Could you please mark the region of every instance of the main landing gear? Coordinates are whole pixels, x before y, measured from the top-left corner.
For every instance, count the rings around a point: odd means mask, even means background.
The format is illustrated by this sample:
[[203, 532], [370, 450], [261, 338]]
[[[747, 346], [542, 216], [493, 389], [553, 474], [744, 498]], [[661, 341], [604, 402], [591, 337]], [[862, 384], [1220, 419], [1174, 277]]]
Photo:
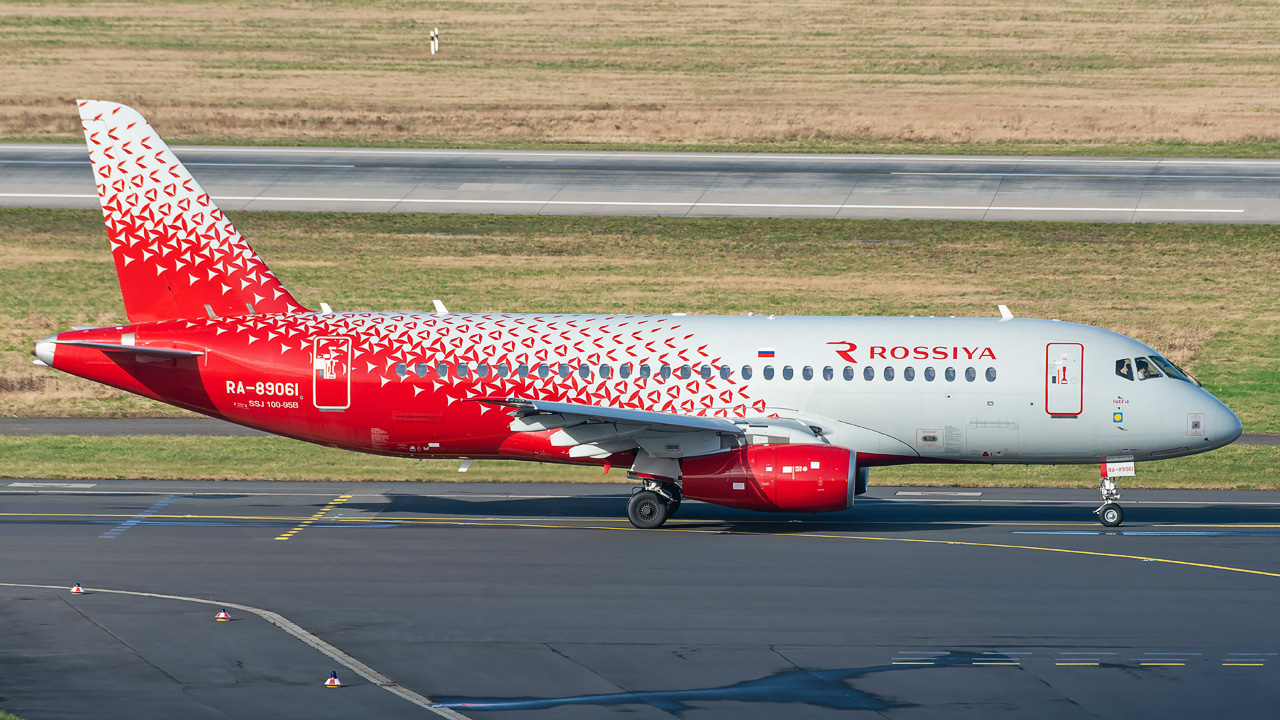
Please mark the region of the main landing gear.
[[679, 485], [674, 482], [643, 479], [644, 487], [635, 489], [628, 503], [628, 518], [633, 525], [640, 529], [655, 529], [662, 526], [678, 509], [682, 500], [682, 496]]
[[1114, 480], [1105, 477], [1100, 479], [1099, 487], [1103, 500], [1103, 505], [1096, 510], [1100, 523], [1106, 527], [1117, 527], [1121, 525], [1124, 515], [1122, 507], [1116, 501], [1120, 495]]

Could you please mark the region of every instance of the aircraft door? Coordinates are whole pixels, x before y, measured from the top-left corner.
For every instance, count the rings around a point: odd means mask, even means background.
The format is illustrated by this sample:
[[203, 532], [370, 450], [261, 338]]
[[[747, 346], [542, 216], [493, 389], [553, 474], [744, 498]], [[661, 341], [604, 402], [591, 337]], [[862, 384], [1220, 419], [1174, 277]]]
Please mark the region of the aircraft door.
[[1083, 390], [1082, 383], [1083, 371], [1083, 345], [1079, 343], [1049, 343], [1046, 348], [1045, 389], [1045, 404], [1046, 412], [1052, 415], [1062, 415], [1079, 416], [1083, 410]]
[[350, 406], [351, 340], [346, 337], [321, 337], [313, 340], [312, 376], [313, 380], [313, 403], [318, 410], [332, 412], [345, 410]]

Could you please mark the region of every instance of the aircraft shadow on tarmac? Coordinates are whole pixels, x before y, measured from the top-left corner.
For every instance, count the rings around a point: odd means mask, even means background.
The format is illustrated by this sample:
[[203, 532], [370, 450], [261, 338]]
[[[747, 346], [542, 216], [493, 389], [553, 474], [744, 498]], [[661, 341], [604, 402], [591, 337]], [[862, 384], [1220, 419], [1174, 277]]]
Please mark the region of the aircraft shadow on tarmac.
[[493, 711], [538, 710], [570, 705], [603, 706], [646, 704], [678, 717], [698, 703], [715, 702], [742, 702], [797, 703], [837, 710], [865, 710], [880, 711], [913, 707], [913, 703], [885, 699], [855, 688], [852, 682], [861, 677], [888, 672], [907, 672], [944, 667], [976, 667], [974, 661], [992, 662], [1012, 659], [999, 655], [974, 653], [970, 651], [954, 651], [936, 659], [931, 665], [880, 665], [858, 668], [815, 670], [799, 668], [785, 670], [763, 678], [748, 680], [720, 687], [661, 691], [637, 691], [545, 698], [523, 697], [497, 698], [462, 697], [436, 697], [436, 701], [444, 706], [465, 711]]
[[[669, 527], [777, 534], [840, 532], [900, 533], [967, 529], [993, 525], [1060, 525], [1102, 531], [1088, 505], [1052, 503], [1000, 503], [970, 504], [872, 500], [840, 513], [802, 514], [752, 512], [693, 502], [685, 503]], [[503, 520], [587, 520], [608, 518], [611, 523], [626, 518], [626, 495], [587, 495], [568, 497], [530, 497], [476, 498], [397, 494], [373, 503], [349, 502], [343, 506], [344, 511], [362, 511], [389, 519], [397, 514]], [[1272, 523], [1280, 522], [1280, 512], [1275, 507], [1231, 505], [1138, 505], [1128, 508], [1128, 527], [1169, 524], [1218, 525]]]

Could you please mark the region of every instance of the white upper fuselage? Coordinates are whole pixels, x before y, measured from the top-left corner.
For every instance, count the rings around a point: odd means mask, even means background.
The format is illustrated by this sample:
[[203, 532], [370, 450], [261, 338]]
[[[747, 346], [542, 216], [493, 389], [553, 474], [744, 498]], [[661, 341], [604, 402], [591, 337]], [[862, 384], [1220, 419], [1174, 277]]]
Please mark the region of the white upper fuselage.
[[[737, 418], [782, 417], [819, 427], [826, 441], [861, 452], [895, 457], [977, 462], [1086, 463], [1127, 456], [1142, 460], [1189, 454], [1219, 447], [1240, 436], [1241, 423], [1225, 405], [1195, 384], [1163, 375], [1131, 380], [1116, 373], [1118, 362], [1158, 356], [1153, 349], [1124, 335], [1080, 324], [1032, 319], [852, 317], [507, 315], [463, 314], [401, 315], [340, 313], [313, 317], [334, 324], [333, 331], [370, 332], [393, 343], [375, 363], [353, 362], [355, 381], [448, 384], [454, 398], [515, 395], [680, 414]], [[436, 373], [441, 362], [452, 367], [446, 377]], [[393, 356], [405, 362], [402, 368], [382, 359]], [[469, 369], [466, 377], [457, 377], [459, 361]]]
[[[748, 391], [765, 401], [769, 412], [820, 424], [831, 442], [868, 452], [866, 429], [893, 439], [882, 441], [880, 453], [900, 454], [906, 447], [923, 458], [985, 462], [1096, 462], [1104, 458], [1130, 456], [1140, 460], [1202, 452], [1228, 443], [1240, 436], [1240, 421], [1225, 405], [1196, 385], [1164, 375], [1130, 379], [1117, 375], [1117, 361], [1158, 355], [1150, 347], [1117, 333], [1075, 323], [1017, 318], [811, 318], [807, 317], [682, 317], [682, 324], [703, 339], [714, 335], [726, 363], [740, 372], [743, 365], [753, 368]], [[774, 349], [773, 358], [760, 357], [761, 348]], [[773, 367], [772, 379], [765, 379], [767, 366]]]

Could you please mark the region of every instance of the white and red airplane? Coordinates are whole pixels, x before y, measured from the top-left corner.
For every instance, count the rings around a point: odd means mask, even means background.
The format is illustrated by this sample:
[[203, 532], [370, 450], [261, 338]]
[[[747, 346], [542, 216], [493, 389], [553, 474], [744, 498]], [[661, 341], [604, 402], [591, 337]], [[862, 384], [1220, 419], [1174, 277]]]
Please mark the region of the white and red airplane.
[[1102, 524], [1116, 527], [1123, 518], [1113, 477], [1132, 474], [1132, 462], [1192, 455], [1232, 443], [1243, 430], [1233, 412], [1149, 346], [1108, 330], [1065, 322], [1013, 318], [1002, 306], [1000, 318], [943, 318], [509, 314], [431, 313], [353, 313], [307, 310], [297, 303], [143, 118], [130, 107], [103, 101], [78, 102], [129, 325], [64, 331], [38, 341], [35, 362], [176, 406], [300, 440], [370, 453], [415, 458], [510, 459], [626, 467], [637, 485], [627, 515], [638, 528], [660, 527], [686, 497], [733, 507], [793, 513], [846, 510], [866, 488], [869, 467], [910, 463], [1101, 463]]

